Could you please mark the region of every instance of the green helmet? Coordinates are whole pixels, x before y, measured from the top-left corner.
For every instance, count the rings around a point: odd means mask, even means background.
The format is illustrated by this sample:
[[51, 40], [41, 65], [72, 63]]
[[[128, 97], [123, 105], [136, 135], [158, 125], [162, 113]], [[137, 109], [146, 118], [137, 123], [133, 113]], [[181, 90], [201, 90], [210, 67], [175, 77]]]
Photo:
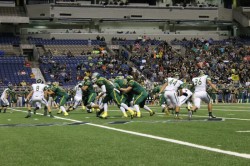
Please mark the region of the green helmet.
[[127, 81], [133, 80], [134, 79], [132, 75], [129, 75], [126, 77]]
[[85, 81], [89, 80], [89, 77], [87, 76], [85, 76], [83, 80]]
[[8, 87], [11, 91], [13, 89], [13, 85], [10, 83], [9, 82]]

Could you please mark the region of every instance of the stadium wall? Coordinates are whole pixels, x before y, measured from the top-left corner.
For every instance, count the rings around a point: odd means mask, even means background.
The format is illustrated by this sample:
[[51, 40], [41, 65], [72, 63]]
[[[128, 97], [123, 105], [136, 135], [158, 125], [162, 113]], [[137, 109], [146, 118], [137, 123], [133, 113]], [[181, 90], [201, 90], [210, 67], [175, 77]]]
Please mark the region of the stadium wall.
[[[50, 39], [53, 37], [56, 39], [96, 39], [96, 37], [97, 35], [105, 37], [106, 41], [109, 42], [113, 37], [122, 38], [126, 38], [127, 40], [132, 39], [136, 39], [141, 35], [135, 34], [115, 34], [95, 33], [88, 33], [84, 34], [72, 33], [54, 33], [50, 34], [41, 34], [27, 35], [26, 37], [30, 36], [39, 38]], [[194, 38], [202, 38], [207, 39], [212, 38], [215, 40], [219, 40], [226, 39], [229, 37], [227, 36], [222, 36], [218, 34], [214, 33], [215, 34], [158, 34], [160, 35], [152, 34], [144, 34], [147, 36], [151, 38], [152, 39], [156, 39], [165, 40], [169, 42], [172, 40], [176, 39], [180, 39], [180, 40], [184, 38], [189, 39], [196, 37]]]

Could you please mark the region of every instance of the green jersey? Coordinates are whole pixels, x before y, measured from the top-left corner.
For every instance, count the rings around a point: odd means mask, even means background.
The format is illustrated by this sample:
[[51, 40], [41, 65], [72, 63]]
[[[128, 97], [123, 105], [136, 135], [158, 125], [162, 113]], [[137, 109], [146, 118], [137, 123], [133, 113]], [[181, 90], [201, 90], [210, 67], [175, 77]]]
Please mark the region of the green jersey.
[[118, 89], [122, 88], [126, 88], [127, 87], [127, 83], [125, 79], [115, 79], [115, 80], [114, 84], [115, 82], [115, 87]]
[[86, 80], [88, 81], [85, 81], [83, 85], [86, 86], [88, 86], [87, 90], [87, 94], [90, 94], [95, 93], [95, 90], [94, 90], [92, 82], [90, 80]]
[[55, 95], [60, 97], [67, 96], [68, 96], [67, 92], [65, 90], [58, 86], [52, 86], [51, 89], [55, 94]]
[[161, 86], [157, 86], [153, 89], [152, 93], [153, 91], [153, 94], [156, 94], [160, 92]]
[[146, 90], [137, 82], [133, 80], [131, 80], [128, 82], [128, 86], [131, 87], [132, 87], [132, 91], [133, 93], [138, 95], [139, 94], [143, 92], [146, 92]]
[[110, 81], [103, 77], [99, 77], [101, 78], [97, 79], [96, 84], [99, 86], [105, 85], [106, 89], [106, 90], [108, 93], [112, 92], [115, 87], [115, 85]]

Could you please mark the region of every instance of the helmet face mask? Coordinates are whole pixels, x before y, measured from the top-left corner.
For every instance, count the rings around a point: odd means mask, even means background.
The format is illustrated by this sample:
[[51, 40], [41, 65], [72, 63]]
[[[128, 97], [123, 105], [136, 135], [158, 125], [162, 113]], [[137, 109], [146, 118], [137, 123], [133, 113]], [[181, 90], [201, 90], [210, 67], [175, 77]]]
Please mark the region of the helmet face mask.
[[134, 79], [133, 76], [129, 75], [126, 77], [127, 81], [133, 80]]
[[100, 74], [96, 72], [94, 74], [93, 72], [92, 78], [91, 78], [93, 83], [95, 83], [96, 82], [99, 77], [100, 79]]
[[12, 84], [8, 84], [8, 87], [11, 91], [13, 89], [13, 85]]
[[40, 79], [38, 79], [37, 78], [36, 83], [39, 83], [37, 84], [44, 82]]

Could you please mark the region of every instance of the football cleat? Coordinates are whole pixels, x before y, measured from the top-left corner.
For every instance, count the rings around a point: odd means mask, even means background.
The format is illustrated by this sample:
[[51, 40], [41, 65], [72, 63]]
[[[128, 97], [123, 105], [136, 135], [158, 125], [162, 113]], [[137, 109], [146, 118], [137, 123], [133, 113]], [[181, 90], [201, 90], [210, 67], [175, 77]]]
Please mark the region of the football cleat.
[[209, 119], [212, 119], [217, 118], [215, 116], [211, 115], [209, 115]]
[[127, 118], [128, 116], [125, 112], [122, 117], [123, 118]]
[[26, 118], [30, 118], [31, 116], [30, 112], [27, 116], [24, 117]]
[[55, 117], [51, 114], [50, 113], [50, 118], [54, 118]]
[[108, 115], [105, 111], [101, 116], [98, 116], [103, 119], [107, 119]]
[[152, 116], [156, 113], [155, 112], [151, 110], [149, 113], [150, 113], [150, 116]]
[[60, 109], [57, 113], [57, 114], [61, 114], [62, 112]]
[[183, 119], [178, 115], [175, 115], [174, 119], [181, 120], [179, 119]]
[[68, 116], [69, 114], [66, 112], [64, 112], [64, 116]]
[[137, 112], [137, 116], [135, 117], [141, 118], [141, 112]]
[[135, 114], [133, 110], [129, 109], [128, 110], [129, 114], [130, 112], [130, 117], [132, 120]]

